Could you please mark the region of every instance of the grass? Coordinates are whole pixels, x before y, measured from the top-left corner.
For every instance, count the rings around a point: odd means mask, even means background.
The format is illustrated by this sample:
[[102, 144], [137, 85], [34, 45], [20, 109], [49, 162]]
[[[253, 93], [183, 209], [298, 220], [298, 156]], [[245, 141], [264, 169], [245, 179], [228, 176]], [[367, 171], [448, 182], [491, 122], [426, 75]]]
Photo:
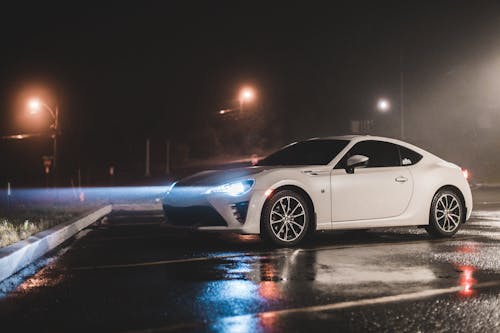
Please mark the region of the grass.
[[39, 232], [50, 228], [64, 222], [72, 220], [96, 208], [97, 204], [89, 204], [83, 205], [79, 204], [67, 205], [69, 204], [59, 205], [29, 205], [24, 204], [11, 207], [7, 210], [4, 206], [0, 213], [0, 248], [4, 247], [29, 237]]
[[6, 219], [2, 219], [4, 220], [0, 220], [0, 248], [14, 243], [27, 238], [32, 235], [36, 233], [45, 229], [50, 228], [50, 224], [44, 221], [40, 223], [36, 224], [26, 219], [24, 223], [17, 225], [11, 223]]

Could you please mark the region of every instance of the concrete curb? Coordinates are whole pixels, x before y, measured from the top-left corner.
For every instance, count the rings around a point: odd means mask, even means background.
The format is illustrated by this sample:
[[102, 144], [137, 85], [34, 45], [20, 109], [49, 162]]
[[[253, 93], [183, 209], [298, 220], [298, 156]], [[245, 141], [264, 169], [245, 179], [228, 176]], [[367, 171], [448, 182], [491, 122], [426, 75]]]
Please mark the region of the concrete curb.
[[24, 240], [0, 249], [0, 282], [12, 275], [33, 262], [65, 241], [73, 236], [81, 230], [105, 216], [109, 214], [112, 210], [112, 205], [107, 205], [91, 213], [84, 217], [77, 220], [60, 224], [50, 229], [38, 233]]

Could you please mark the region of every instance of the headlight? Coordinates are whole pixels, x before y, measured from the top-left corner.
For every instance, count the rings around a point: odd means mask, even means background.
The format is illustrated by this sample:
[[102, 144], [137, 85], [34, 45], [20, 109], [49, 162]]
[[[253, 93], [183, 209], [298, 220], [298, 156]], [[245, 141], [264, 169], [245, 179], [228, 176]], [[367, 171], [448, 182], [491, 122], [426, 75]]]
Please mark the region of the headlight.
[[169, 193], [170, 193], [173, 188], [177, 183], [178, 182], [173, 182], [168, 188], [165, 194], [166, 197]]
[[249, 192], [253, 186], [255, 182], [254, 180], [244, 180], [246, 181], [241, 181], [229, 183], [212, 188], [206, 191], [205, 194], [221, 193], [226, 194], [232, 196], [239, 196], [245, 194]]

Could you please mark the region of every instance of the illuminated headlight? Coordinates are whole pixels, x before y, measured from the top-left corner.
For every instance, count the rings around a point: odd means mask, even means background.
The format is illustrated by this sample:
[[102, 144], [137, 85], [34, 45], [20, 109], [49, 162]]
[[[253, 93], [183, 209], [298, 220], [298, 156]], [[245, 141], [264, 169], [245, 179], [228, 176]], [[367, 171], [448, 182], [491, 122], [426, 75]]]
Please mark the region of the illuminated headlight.
[[210, 194], [219, 193], [226, 194], [232, 196], [239, 196], [248, 193], [252, 188], [255, 182], [254, 180], [244, 180], [246, 181], [241, 181], [229, 183], [212, 188], [206, 191], [205, 194]]
[[168, 188], [165, 194], [166, 197], [171, 191], [177, 183], [178, 182], [175, 182], [171, 184]]

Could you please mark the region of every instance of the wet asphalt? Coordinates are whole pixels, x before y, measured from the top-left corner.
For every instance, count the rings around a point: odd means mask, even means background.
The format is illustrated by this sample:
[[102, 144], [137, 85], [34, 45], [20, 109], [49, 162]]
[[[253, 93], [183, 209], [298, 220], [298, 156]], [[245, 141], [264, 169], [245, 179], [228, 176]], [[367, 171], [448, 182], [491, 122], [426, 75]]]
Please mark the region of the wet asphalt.
[[374, 229], [366, 231], [321, 233], [296, 249], [273, 248], [253, 236], [179, 233], [161, 227], [162, 216], [158, 212], [120, 211], [87, 229], [33, 266], [3, 284], [0, 302], [0, 321], [3, 332], [37, 331], [42, 332], [291, 332], [299, 331], [324, 332], [346, 331], [365, 332], [500, 332], [500, 204], [487, 204], [488, 194], [484, 202], [477, 207], [472, 218], [453, 239], [431, 239], [423, 229], [411, 228]]

